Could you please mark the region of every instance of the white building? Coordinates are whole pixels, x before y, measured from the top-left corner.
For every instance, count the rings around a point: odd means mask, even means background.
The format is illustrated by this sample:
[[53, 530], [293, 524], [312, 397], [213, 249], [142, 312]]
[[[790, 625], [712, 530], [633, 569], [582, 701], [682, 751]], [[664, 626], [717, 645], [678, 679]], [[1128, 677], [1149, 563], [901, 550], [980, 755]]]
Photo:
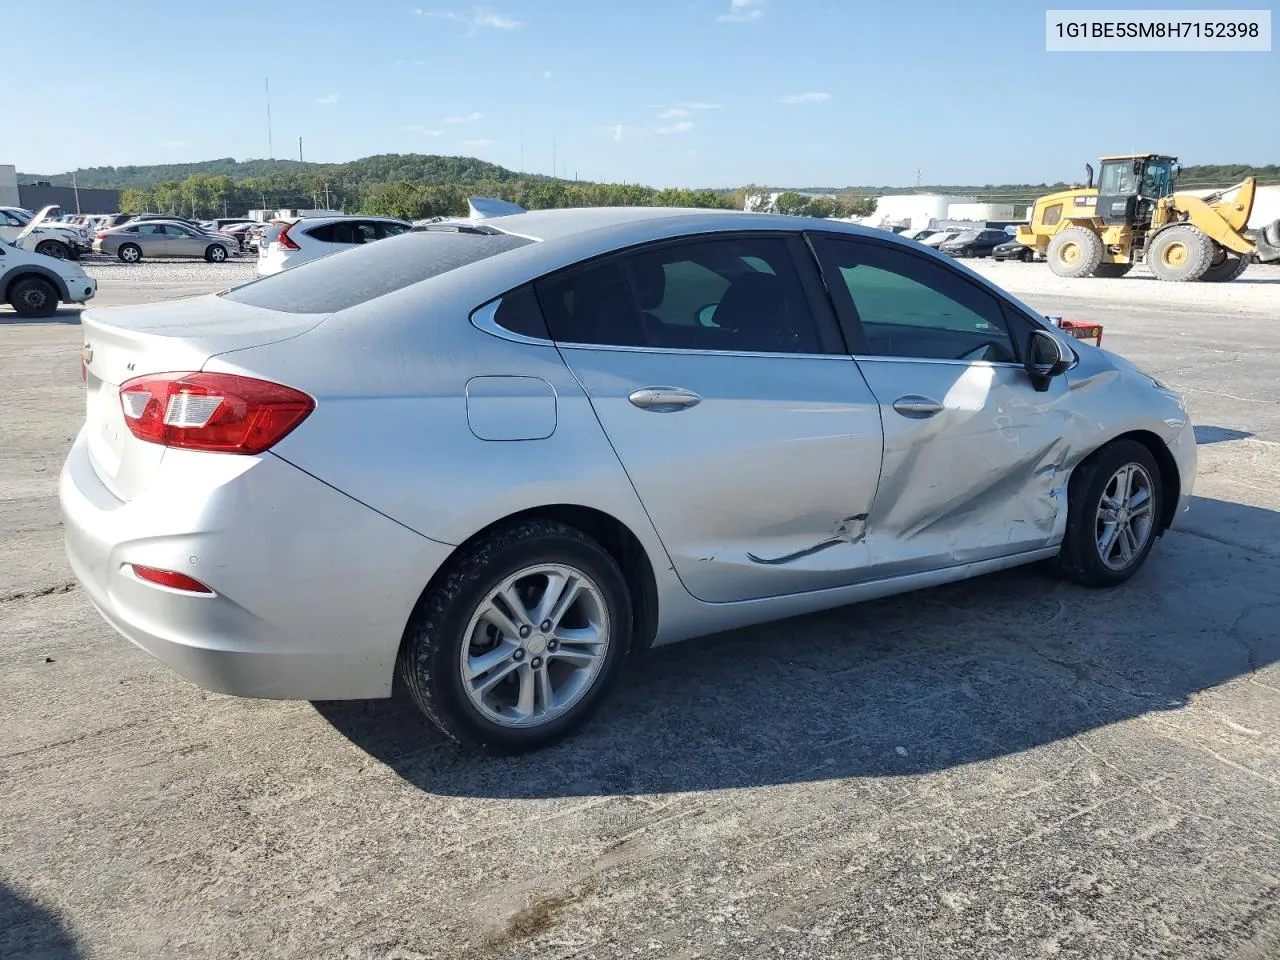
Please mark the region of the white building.
[[0, 206], [18, 207], [21, 205], [16, 176], [16, 166], [0, 164]]
[[878, 197], [875, 213], [858, 221], [864, 225], [876, 227], [903, 227], [918, 230], [933, 226], [940, 221], [959, 218], [949, 212], [953, 205], [976, 205], [976, 197], [932, 194], [902, 194]]

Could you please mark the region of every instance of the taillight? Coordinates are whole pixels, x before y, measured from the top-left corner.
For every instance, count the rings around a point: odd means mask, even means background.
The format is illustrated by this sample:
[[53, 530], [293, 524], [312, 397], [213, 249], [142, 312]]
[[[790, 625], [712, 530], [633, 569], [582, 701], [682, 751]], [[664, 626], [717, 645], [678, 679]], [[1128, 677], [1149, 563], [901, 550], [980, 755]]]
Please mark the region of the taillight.
[[100, 232], [95, 235], [95, 239], [101, 240], [106, 239], [107, 235], [105, 232]]
[[184, 574], [150, 567], [137, 564], [131, 564], [132, 571], [139, 579], [174, 589], [200, 594], [212, 595], [213, 591], [202, 583]]
[[316, 406], [312, 396], [279, 384], [231, 374], [194, 372], [157, 374], [133, 379], [120, 386], [120, 397], [126, 424], [136, 438], [170, 447], [240, 454], [258, 454], [272, 447], [301, 423]]
[[281, 248], [288, 250], [298, 250], [301, 248], [289, 237], [289, 231], [294, 224], [291, 223], [284, 226], [277, 237], [277, 241]]

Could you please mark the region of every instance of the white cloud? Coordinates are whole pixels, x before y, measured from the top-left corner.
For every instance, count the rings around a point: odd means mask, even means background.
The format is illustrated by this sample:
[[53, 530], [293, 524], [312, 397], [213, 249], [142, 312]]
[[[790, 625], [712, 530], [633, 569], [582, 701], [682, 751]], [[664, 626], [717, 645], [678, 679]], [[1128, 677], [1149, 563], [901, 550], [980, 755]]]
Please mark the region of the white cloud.
[[426, 61], [422, 59], [400, 59], [395, 61], [395, 66], [424, 66]]
[[415, 8], [414, 12], [419, 15], [424, 15], [463, 24], [468, 27], [467, 36], [473, 36], [481, 29], [516, 30], [523, 26], [522, 22], [501, 14], [486, 12], [475, 12], [463, 15], [450, 11], [424, 11], [420, 8]]
[[330, 105], [339, 101], [339, 95], [335, 93], [332, 93], [327, 95], [317, 98], [315, 102], [321, 105]]
[[553, 76], [553, 71], [547, 69], [543, 74], [544, 80], [550, 80]]
[[482, 139], [478, 139], [462, 141], [462, 145], [466, 147], [477, 148], [487, 147], [494, 144], [495, 141], [491, 139]]
[[665, 135], [670, 134], [681, 134], [691, 132], [695, 127], [695, 123], [688, 121], [681, 121], [675, 123], [658, 127], [655, 130], [656, 133]]
[[613, 142], [622, 142], [624, 134], [624, 125], [620, 123], [613, 126], [612, 137]]
[[438, 136], [442, 135], [443, 131], [436, 129], [429, 128], [423, 125], [418, 124], [404, 125], [401, 129], [406, 132], [429, 136]]
[[764, 14], [763, 8], [766, 0], [731, 0], [730, 11], [717, 17], [717, 21], [736, 23], [749, 22], [761, 19]]
[[720, 109], [720, 105], [714, 103], [693, 101], [695, 102], [681, 102], [674, 105], [678, 108], [688, 110], [709, 110]]
[[680, 107], [674, 107], [663, 111], [659, 115], [659, 119], [673, 119], [688, 116], [690, 111], [688, 109]]
[[464, 116], [447, 117], [442, 120], [443, 123], [452, 125], [473, 123], [483, 119], [483, 114], [479, 112], [473, 112]]
[[807, 92], [800, 94], [785, 97], [781, 102], [787, 104], [801, 104], [822, 103], [832, 100], [832, 94], [825, 92]]

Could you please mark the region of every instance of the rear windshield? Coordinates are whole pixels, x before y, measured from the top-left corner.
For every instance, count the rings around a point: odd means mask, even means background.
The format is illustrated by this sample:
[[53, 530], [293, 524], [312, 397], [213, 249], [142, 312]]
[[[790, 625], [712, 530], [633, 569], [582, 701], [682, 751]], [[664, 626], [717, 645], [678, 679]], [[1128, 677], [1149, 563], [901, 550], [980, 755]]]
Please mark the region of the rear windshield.
[[454, 232], [408, 233], [380, 242], [363, 245], [288, 269], [223, 293], [227, 300], [284, 312], [299, 313], [330, 313], [350, 308], [427, 279], [534, 242], [528, 239], [504, 234], [482, 234]]

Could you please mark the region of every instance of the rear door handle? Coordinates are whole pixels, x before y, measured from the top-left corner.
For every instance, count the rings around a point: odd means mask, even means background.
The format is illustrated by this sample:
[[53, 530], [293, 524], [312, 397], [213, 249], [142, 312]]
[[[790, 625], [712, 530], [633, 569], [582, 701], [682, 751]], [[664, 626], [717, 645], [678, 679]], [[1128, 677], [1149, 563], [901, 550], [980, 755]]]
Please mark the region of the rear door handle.
[[689, 408], [698, 404], [702, 398], [694, 392], [677, 387], [655, 386], [637, 389], [629, 395], [630, 402], [639, 408], [655, 412], [673, 412]]
[[928, 397], [917, 395], [908, 395], [898, 398], [893, 404], [893, 409], [901, 415], [911, 418], [921, 419], [933, 416], [944, 409], [943, 404]]

